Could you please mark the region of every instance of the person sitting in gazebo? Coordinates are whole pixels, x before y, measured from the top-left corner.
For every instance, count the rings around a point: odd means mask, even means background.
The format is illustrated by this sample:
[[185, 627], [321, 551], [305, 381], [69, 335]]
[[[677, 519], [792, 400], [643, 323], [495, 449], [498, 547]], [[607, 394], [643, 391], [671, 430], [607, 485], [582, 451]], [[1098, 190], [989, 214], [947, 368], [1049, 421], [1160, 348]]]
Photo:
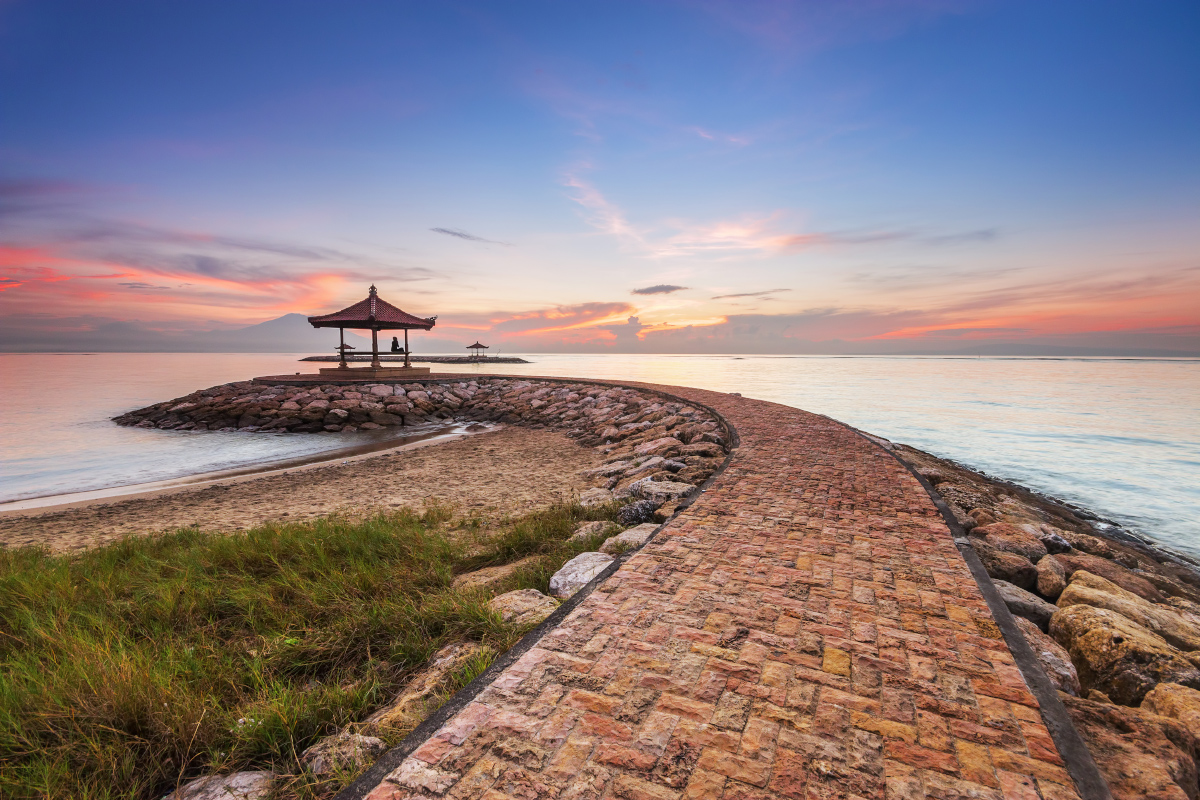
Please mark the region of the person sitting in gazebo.
[[393, 336], [391, 346], [391, 352], [396, 353], [403, 353], [404, 350], [399, 343], [398, 338]]

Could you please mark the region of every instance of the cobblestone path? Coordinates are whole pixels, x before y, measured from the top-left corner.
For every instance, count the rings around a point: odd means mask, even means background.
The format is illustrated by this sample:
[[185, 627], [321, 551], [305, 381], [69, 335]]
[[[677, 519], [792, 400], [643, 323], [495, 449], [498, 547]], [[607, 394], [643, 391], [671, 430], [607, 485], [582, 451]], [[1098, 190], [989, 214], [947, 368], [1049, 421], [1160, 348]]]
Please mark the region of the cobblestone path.
[[368, 798], [628, 798], [635, 800], [678, 798], [1010, 798], [1056, 800], [1078, 797], [1029, 691], [941, 517], [920, 484], [890, 455], [841, 425], [794, 408], [701, 390], [653, 386], [716, 409], [736, 427], [742, 439], [729, 467], [690, 509], [682, 514], [368, 794]]

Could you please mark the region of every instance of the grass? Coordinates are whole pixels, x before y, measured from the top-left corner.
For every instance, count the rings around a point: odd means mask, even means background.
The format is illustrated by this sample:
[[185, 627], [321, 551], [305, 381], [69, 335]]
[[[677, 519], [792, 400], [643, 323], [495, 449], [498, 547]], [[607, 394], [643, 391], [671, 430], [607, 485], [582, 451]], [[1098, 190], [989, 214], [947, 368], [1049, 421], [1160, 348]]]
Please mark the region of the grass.
[[[488, 648], [446, 687], [447, 696], [481, 672], [523, 632], [503, 624], [485, 605], [491, 594], [518, 588], [547, 589], [548, 579], [569, 557], [596, 547], [601, 539], [566, 542], [579, 520], [613, 518], [616, 509], [563, 503], [510, 520], [459, 519], [445, 507], [385, 514], [361, 521], [327, 518], [305, 524], [268, 525], [230, 536], [187, 529], [156, 537], [134, 538], [74, 556], [53, 556], [32, 548], [0, 550], [0, 797], [24, 798], [157, 798], [197, 775], [256, 767], [298, 775], [298, 756], [309, 744], [382, 706], [438, 648], [455, 641], [478, 641]], [[450, 586], [456, 574], [533, 557], [491, 592]], [[291, 796], [326, 796], [353, 776], [320, 785], [299, 779]]]

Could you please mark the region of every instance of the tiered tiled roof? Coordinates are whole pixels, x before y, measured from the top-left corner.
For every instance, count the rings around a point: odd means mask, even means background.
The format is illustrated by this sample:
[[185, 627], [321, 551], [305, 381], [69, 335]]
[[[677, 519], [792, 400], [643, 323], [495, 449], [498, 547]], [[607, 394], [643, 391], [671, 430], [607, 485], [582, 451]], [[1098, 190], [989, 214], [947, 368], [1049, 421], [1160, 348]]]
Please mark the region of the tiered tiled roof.
[[418, 318], [390, 304], [378, 297], [376, 287], [372, 284], [367, 298], [351, 306], [332, 314], [308, 317], [308, 321], [315, 327], [331, 327], [373, 329], [431, 329], [435, 324], [436, 317]]

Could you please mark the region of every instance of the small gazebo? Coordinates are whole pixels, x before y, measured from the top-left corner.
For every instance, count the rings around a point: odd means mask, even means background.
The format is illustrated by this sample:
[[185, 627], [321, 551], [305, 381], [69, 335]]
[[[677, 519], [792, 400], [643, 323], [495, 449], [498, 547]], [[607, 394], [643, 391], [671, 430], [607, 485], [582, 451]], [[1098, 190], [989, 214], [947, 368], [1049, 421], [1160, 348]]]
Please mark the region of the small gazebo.
[[[345, 344], [344, 329], [372, 330], [372, 358], [370, 370], [375, 373], [391, 372], [402, 373], [400, 368], [386, 369], [379, 361], [378, 334], [379, 330], [404, 330], [404, 351], [405, 357], [403, 370], [411, 373], [417, 369], [410, 367], [408, 331], [414, 329], [429, 330], [435, 325], [436, 317], [420, 318], [410, 314], [388, 303], [378, 296], [376, 287], [371, 284], [367, 298], [343, 310], [327, 315], [308, 317], [309, 323], [315, 328], [338, 328], [340, 332], [340, 343], [338, 349], [340, 360], [338, 370], [349, 370], [346, 360], [346, 352], [354, 348]], [[381, 374], [366, 377], [386, 377]]]
[[474, 358], [486, 358], [486, 354], [481, 351], [489, 349], [489, 346], [482, 344], [477, 340], [474, 344], [468, 346], [466, 349], [473, 351], [471, 356]]

